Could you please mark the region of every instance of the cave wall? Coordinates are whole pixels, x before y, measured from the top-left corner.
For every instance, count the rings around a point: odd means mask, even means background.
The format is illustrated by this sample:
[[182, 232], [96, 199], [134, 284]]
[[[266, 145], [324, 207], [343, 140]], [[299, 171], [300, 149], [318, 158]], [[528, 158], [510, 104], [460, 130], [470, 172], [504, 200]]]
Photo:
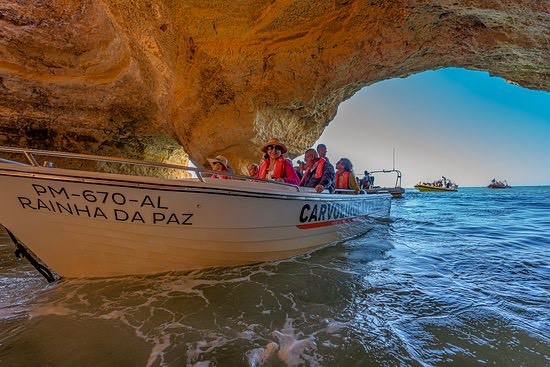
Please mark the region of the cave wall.
[[[287, 143], [291, 156], [298, 155], [314, 143], [336, 114], [338, 105], [363, 87], [389, 78], [404, 77], [421, 71], [453, 66], [486, 71], [528, 88], [550, 90], [550, 1], [412, 1], [388, 0], [276, 1], [254, 0], [233, 2], [217, 0], [166, 1], [101, 0], [93, 1], [8, 1], [0, 4], [0, 145], [4, 145], [89, 153], [185, 164], [188, 156], [198, 166], [205, 166], [207, 157], [223, 153], [237, 170], [262, 157], [258, 149], [269, 137], [278, 137]], [[368, 115], [362, 128], [368, 128]]]

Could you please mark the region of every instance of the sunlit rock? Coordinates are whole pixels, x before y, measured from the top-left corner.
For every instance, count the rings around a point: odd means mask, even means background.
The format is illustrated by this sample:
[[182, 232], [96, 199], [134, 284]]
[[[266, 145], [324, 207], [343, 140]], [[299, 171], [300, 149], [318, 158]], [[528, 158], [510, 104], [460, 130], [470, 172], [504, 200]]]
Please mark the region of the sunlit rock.
[[[528, 88], [550, 90], [550, 4], [546, 1], [355, 1], [351, 0], [278, 2], [257, 0], [243, 1], [144, 1], [116, 0], [78, 1], [4, 1], [0, 6], [0, 144], [5, 145], [91, 153], [187, 164], [187, 155], [199, 166], [206, 165], [206, 157], [224, 154], [238, 171], [248, 162], [260, 160], [259, 148], [269, 137], [278, 137], [287, 143], [291, 157], [300, 154], [316, 140], [334, 116], [340, 103], [365, 86], [389, 78], [402, 77], [425, 70], [454, 66], [486, 71]], [[365, 116], [365, 125], [356, 128], [368, 128], [369, 118]]]

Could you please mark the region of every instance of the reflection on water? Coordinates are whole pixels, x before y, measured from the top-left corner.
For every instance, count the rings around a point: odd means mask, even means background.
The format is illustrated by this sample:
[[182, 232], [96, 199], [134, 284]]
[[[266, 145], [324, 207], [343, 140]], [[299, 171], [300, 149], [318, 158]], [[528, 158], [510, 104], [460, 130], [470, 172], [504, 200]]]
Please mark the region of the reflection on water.
[[484, 366], [544, 366], [549, 360], [549, 267], [550, 201], [532, 200], [531, 195], [518, 193], [504, 195], [480, 189], [464, 189], [450, 196], [408, 192], [404, 199], [394, 201], [391, 223], [381, 223], [366, 235], [288, 260], [251, 266], [113, 279], [63, 280], [49, 286], [27, 263], [14, 259], [8, 237], [0, 237], [0, 330], [0, 365], [21, 366], [44, 364], [59, 366], [91, 365], [98, 366]]

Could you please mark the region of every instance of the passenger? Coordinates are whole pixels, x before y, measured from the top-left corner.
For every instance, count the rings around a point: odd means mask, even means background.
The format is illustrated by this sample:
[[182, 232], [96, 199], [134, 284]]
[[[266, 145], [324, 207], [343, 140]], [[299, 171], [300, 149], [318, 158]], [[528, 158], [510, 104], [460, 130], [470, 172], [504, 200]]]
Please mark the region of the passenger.
[[285, 145], [281, 143], [278, 139], [272, 138], [262, 147], [261, 151], [267, 153], [267, 157], [260, 163], [258, 179], [266, 179], [297, 185], [299, 184], [299, 179], [291, 161], [283, 156], [288, 150]]
[[316, 148], [319, 158], [323, 158], [327, 161], [329, 161], [328, 157], [326, 156], [327, 152], [327, 149], [325, 144], [318, 144]]
[[303, 173], [305, 169], [305, 162], [298, 160], [297, 163], [296, 167], [295, 165], [294, 168], [300, 180], [301, 180], [302, 176], [303, 178]]
[[334, 168], [330, 162], [323, 158], [319, 158], [316, 149], [308, 149], [305, 154], [306, 169], [300, 183], [300, 186], [314, 188], [316, 192], [321, 192], [326, 189], [332, 192], [334, 189], [334, 176], [335, 178]]
[[372, 188], [374, 185], [374, 176], [370, 175], [370, 173], [366, 170], [365, 169], [363, 180], [362, 178], [361, 188], [366, 190]]
[[352, 164], [350, 160], [346, 158], [341, 158], [336, 164], [335, 188], [338, 189], [354, 190], [357, 194], [360, 189], [355, 176], [353, 172], [353, 168]]
[[[211, 166], [213, 171], [215, 171], [223, 173], [230, 173], [229, 169], [228, 168], [228, 159], [221, 155], [219, 155], [212, 159], [208, 158], [208, 162], [209, 162]], [[213, 174], [210, 178], [228, 179], [228, 176], [216, 174]]]
[[247, 166], [248, 174], [249, 176], [254, 178], [258, 178], [259, 171], [259, 167], [258, 164], [252, 163]]

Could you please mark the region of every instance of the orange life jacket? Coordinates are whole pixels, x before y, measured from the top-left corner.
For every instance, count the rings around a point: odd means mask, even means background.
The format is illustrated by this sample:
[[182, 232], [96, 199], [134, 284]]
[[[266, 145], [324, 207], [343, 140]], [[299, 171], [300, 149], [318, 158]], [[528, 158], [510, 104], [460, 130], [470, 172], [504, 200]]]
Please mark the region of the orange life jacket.
[[[272, 178], [284, 178], [285, 163], [285, 159], [282, 155], [276, 159], [273, 171], [271, 175]], [[269, 167], [270, 162], [270, 158], [266, 158], [268, 159], [263, 160], [260, 165], [258, 178], [262, 179], [266, 179], [267, 175], [267, 171]]]
[[350, 176], [350, 172], [346, 171], [345, 171], [341, 174], [338, 172], [336, 172], [335, 188], [338, 189], [350, 189], [349, 182]]
[[302, 177], [300, 184], [302, 184], [306, 179], [311, 170], [311, 169], [315, 168], [315, 178], [318, 179], [322, 177], [323, 173], [324, 166], [326, 159], [324, 158], [319, 158], [316, 163], [314, 163], [312, 167], [308, 168], [307, 168]]

